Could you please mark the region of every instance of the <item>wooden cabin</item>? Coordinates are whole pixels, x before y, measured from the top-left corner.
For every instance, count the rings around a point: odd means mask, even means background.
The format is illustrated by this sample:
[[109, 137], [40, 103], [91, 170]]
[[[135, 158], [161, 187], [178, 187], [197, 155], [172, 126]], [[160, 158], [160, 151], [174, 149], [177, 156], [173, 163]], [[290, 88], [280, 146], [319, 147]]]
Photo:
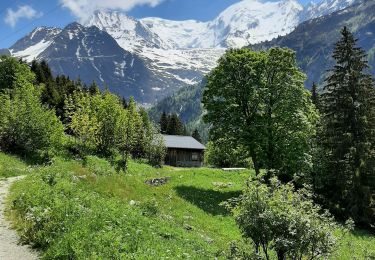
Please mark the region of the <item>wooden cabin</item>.
[[166, 148], [167, 148], [167, 154], [165, 160], [165, 164], [168, 165], [178, 167], [201, 167], [203, 166], [205, 146], [192, 137], [190, 136], [181, 136], [167, 135], [163, 135]]

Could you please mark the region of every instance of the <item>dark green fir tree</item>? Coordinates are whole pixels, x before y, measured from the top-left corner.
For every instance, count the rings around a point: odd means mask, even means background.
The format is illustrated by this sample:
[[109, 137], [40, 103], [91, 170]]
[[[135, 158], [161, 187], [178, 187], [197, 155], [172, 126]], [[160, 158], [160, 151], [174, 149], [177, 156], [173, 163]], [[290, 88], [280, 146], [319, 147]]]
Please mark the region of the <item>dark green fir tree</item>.
[[167, 134], [170, 135], [184, 135], [185, 129], [184, 131], [184, 126], [178, 116], [174, 113], [175, 114], [170, 115], [168, 121]]
[[98, 84], [97, 86], [96, 82], [91, 82], [93, 83], [89, 86], [88, 90], [90, 94], [91, 95], [95, 95], [100, 94], [100, 90]]
[[162, 135], [163, 134], [167, 134], [168, 124], [168, 120], [169, 122], [167, 114], [164, 111], [162, 114], [159, 122]]
[[374, 207], [375, 173], [375, 97], [374, 82], [371, 76], [366, 73], [367, 67], [366, 54], [361, 48], [357, 47], [357, 41], [349, 30], [345, 26], [341, 32], [342, 36], [335, 46], [333, 56], [336, 64], [325, 81], [325, 85], [321, 98], [322, 130], [319, 137], [319, 144], [323, 158], [320, 176], [320, 184], [317, 188], [317, 192], [322, 195], [326, 204], [337, 217], [344, 220], [350, 217], [358, 224], [368, 226], [375, 225]]

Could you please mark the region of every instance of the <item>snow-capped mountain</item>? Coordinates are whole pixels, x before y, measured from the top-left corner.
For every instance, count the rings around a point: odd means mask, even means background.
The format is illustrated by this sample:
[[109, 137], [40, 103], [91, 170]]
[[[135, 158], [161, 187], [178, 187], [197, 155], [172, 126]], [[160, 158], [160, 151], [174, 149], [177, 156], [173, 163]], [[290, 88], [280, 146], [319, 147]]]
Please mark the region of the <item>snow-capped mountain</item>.
[[125, 96], [135, 96], [140, 102], [147, 102], [154, 99], [155, 95], [151, 87], [161, 87], [165, 82], [160, 81], [158, 76], [153, 74], [145, 65], [144, 60], [120, 47], [114, 39], [107, 33], [95, 27], [86, 27], [76, 23], [71, 23], [63, 29], [59, 29], [42, 27], [38, 28], [12, 46], [10, 50], [13, 56], [26, 58], [29, 62], [36, 58], [37, 59], [47, 61], [55, 74], [65, 74], [75, 79], [79, 78], [84, 82], [89, 84], [94, 81], [103, 84], [108, 84], [109, 89], [113, 92]]
[[174, 21], [153, 17], [140, 19], [136, 19], [115, 11], [97, 11], [82, 25], [75, 23], [63, 29], [42, 27], [36, 29], [27, 36], [20, 40], [10, 48], [12, 55], [24, 58], [29, 61], [36, 59], [46, 59], [55, 74], [62, 73], [74, 78], [79, 77], [85, 82], [90, 83], [94, 80], [102, 86], [107, 85], [113, 91], [127, 97], [133, 95], [139, 102], [152, 103], [184, 86], [197, 83], [215, 66], [218, 59], [228, 48], [237, 48], [269, 40], [288, 34], [303, 21], [342, 9], [358, 0], [322, 0], [318, 3], [314, 2], [304, 7], [296, 0], [281, 0], [277, 2], [256, 0], [243, 0], [229, 7], [211, 21], [203, 22], [193, 20], [181, 21]]
[[341, 10], [355, 3], [361, 1], [359, 0], [327, 0], [319, 1], [315, 0], [313, 1], [312, 1], [305, 7], [303, 12], [301, 16], [301, 20], [305, 21], [332, 13], [336, 11]]
[[[199, 48], [189, 47], [184, 43], [184, 32], [188, 35], [186, 26], [190, 27], [192, 33], [193, 24], [199, 24], [199, 22], [182, 21], [179, 27], [178, 24], [181, 22], [169, 21], [168, 28], [163, 31], [159, 31], [156, 27], [157, 21], [163, 20], [158, 18], [147, 18], [156, 20], [153, 27], [151, 21], [147, 22], [144, 20], [137, 20], [119, 12], [111, 12], [97, 11], [85, 25], [88, 26], [95, 26], [109, 33], [118, 43], [122, 48], [136, 54], [144, 59], [149, 69], [164, 78], [171, 78], [175, 80], [177, 87], [188, 84], [193, 84], [197, 82], [216, 64], [216, 60], [224, 53], [225, 48]], [[162, 89], [154, 88], [157, 92], [166, 92], [169, 86], [165, 85]], [[176, 38], [171, 40], [173, 33]], [[175, 24], [177, 28], [171, 29]], [[169, 28], [170, 32], [166, 32]]]
[[131, 44], [135, 43], [139, 43], [147, 38], [148, 43], [145, 47], [150, 47], [150, 43], [155, 44], [158, 48], [167, 49], [192, 49], [225, 48], [231, 47], [236, 48], [269, 40], [290, 33], [297, 25], [306, 20], [322, 16], [347, 7], [355, 2], [361, 0], [322, 0], [318, 2], [315, 0], [304, 7], [296, 0], [282, 0], [275, 2], [267, 2], [259, 0], [243, 0], [229, 7], [211, 21], [203, 22], [193, 20], [179, 21], [175, 21], [152, 17], [136, 20], [118, 12], [96, 12], [85, 25], [91, 26], [94, 25], [101, 29], [105, 30], [115, 38], [124, 49], [135, 47], [129, 45], [129, 39], [133, 40]]
[[214, 20], [207, 22], [201, 22], [193, 20], [181, 21], [174, 21], [153, 17], [136, 20], [118, 12], [96, 12], [85, 25], [90, 26], [96, 26], [101, 29], [106, 31], [114, 37], [123, 48], [130, 50], [138, 49], [140, 45], [148, 48], [153, 47], [165, 49], [197, 49], [238, 47], [242, 47], [246, 45], [272, 39], [280, 35], [284, 35], [290, 32], [299, 24], [300, 18], [300, 14], [303, 8], [296, 0], [284, 0], [277, 2], [263, 2], [256, 0], [245, 0], [231, 6], [218, 15]]

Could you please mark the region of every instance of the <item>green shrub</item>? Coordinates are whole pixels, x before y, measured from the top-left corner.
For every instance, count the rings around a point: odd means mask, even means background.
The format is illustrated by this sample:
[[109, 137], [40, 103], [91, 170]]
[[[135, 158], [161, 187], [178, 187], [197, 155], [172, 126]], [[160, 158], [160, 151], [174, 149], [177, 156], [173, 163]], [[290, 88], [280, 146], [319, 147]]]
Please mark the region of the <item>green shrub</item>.
[[167, 151], [165, 146], [163, 137], [159, 134], [154, 133], [154, 139], [150, 145], [148, 149], [148, 160], [149, 164], [155, 167], [161, 167], [163, 166], [166, 154]]
[[21, 87], [28, 87], [32, 86], [32, 85], [35, 80], [35, 75], [31, 71], [28, 64], [19, 62], [16, 58], [5, 56], [0, 56], [0, 92], [5, 92]]
[[243, 194], [237, 199], [235, 199], [226, 204], [233, 211], [236, 221], [240, 228], [244, 237], [252, 241], [256, 252], [262, 252], [268, 260], [273, 249], [279, 259], [285, 259], [285, 257], [292, 259], [301, 259], [305, 257], [308, 259], [316, 259], [327, 258], [334, 250], [337, 242], [337, 238], [333, 233], [340, 228], [335, 222], [333, 218], [328, 211], [324, 211], [312, 201], [312, 195], [306, 188], [295, 191], [292, 184], [283, 185], [276, 178], [270, 179], [271, 183], [267, 185], [262, 180], [255, 178], [249, 182]]
[[40, 103], [38, 89], [30, 86], [16, 88], [12, 91], [12, 95], [4, 94], [0, 95], [0, 147], [6, 150], [22, 154], [40, 153], [41, 157], [47, 158], [52, 154], [61, 146], [63, 138], [63, 125], [56, 116], [54, 111], [46, 108]]

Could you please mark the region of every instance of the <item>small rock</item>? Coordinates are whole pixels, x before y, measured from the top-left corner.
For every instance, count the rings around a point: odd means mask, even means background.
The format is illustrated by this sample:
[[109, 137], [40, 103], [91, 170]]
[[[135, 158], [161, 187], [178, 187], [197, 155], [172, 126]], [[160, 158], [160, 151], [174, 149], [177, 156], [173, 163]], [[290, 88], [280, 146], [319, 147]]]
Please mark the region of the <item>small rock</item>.
[[187, 224], [184, 224], [184, 228], [188, 231], [192, 231], [193, 229], [193, 227]]
[[163, 178], [156, 178], [148, 180], [145, 181], [145, 183], [151, 186], [159, 186], [164, 185], [168, 182], [169, 178], [170, 177], [165, 177]]
[[233, 186], [233, 183], [231, 182], [226, 183], [222, 182], [213, 182], [212, 185], [218, 188], [227, 188]]

